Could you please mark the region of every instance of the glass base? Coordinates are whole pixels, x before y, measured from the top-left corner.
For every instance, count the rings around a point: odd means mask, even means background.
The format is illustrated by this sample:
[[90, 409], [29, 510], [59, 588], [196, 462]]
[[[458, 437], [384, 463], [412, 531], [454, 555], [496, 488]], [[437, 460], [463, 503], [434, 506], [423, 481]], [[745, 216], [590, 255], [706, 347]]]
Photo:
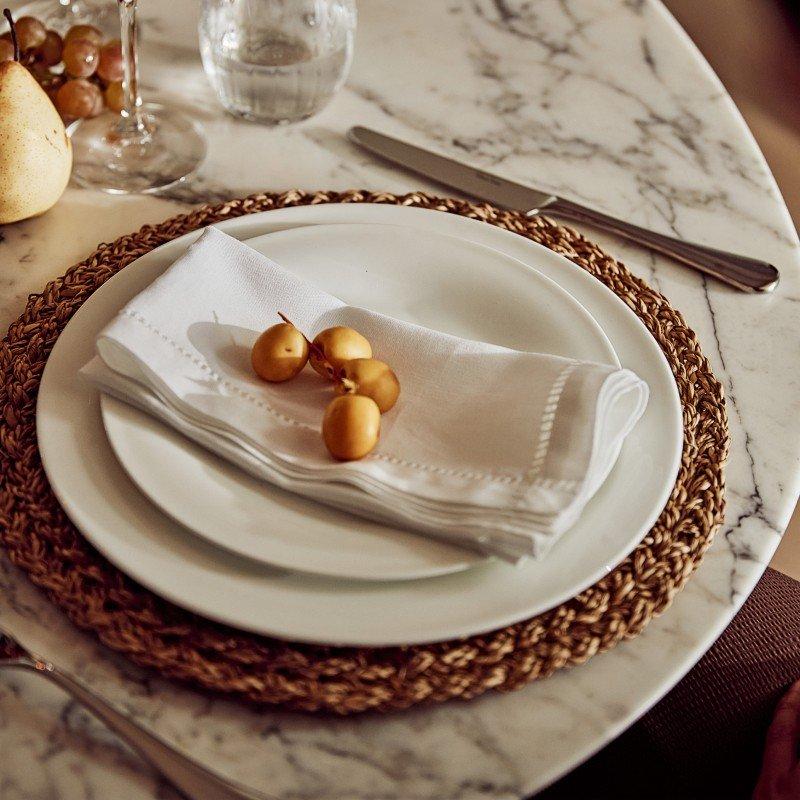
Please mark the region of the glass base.
[[189, 117], [176, 109], [154, 104], [144, 104], [142, 108], [142, 116], [146, 124], [142, 131], [132, 133], [125, 128], [119, 114], [106, 112], [97, 117], [74, 123], [69, 129], [73, 150], [73, 180], [82, 186], [117, 194], [140, 193], [153, 193], [162, 191], [185, 179], [199, 168], [206, 154], [206, 142], [199, 126]]
[[317, 110], [294, 117], [284, 117], [264, 116], [223, 105], [225, 111], [233, 117], [249, 122], [269, 127], [283, 127], [292, 125], [306, 120], [314, 116], [319, 111]]

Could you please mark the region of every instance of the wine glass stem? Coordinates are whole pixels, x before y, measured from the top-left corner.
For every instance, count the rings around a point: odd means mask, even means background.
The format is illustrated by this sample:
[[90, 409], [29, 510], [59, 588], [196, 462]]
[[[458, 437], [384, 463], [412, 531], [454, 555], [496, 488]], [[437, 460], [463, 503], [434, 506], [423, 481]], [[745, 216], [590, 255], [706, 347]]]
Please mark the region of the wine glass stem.
[[136, 16], [137, 0], [119, 0], [119, 7], [121, 27], [121, 42], [124, 66], [124, 109], [121, 114], [123, 129], [142, 133], [147, 129], [141, 112], [142, 101], [139, 92], [138, 57], [137, 40], [137, 20]]

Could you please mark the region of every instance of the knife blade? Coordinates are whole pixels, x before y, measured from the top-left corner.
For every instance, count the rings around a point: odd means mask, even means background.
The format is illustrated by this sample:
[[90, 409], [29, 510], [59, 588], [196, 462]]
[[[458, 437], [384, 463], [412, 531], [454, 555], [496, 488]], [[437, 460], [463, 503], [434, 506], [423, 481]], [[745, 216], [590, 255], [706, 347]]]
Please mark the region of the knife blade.
[[503, 178], [452, 158], [429, 151], [362, 126], [354, 126], [347, 133], [352, 142], [381, 157], [443, 185], [457, 189], [466, 195], [484, 200], [503, 208], [521, 211], [529, 217], [545, 211], [548, 215], [592, 226], [653, 250], [743, 291], [752, 292], [770, 292], [778, 285], [780, 275], [777, 268], [765, 261], [694, 243], [646, 229], [563, 197]]
[[361, 126], [354, 126], [347, 133], [352, 142], [387, 160], [406, 168], [438, 183], [455, 188], [470, 196], [488, 201], [505, 208], [534, 213], [557, 199], [554, 195], [500, 177], [457, 160], [421, 148]]

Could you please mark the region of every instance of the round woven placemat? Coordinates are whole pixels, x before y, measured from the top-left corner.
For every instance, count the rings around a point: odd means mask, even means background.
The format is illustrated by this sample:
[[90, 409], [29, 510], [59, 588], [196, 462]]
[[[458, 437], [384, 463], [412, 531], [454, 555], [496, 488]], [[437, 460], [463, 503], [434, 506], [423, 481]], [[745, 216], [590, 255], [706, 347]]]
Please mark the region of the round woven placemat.
[[[663, 611], [699, 563], [724, 515], [724, 467], [729, 441], [722, 388], [681, 315], [661, 296], [583, 236], [542, 217], [531, 218], [485, 205], [415, 193], [403, 196], [354, 191], [294, 193], [262, 194], [198, 209], [99, 246], [95, 252], [29, 299], [23, 314], [10, 328], [0, 350], [0, 537], [11, 559], [81, 628], [92, 631], [107, 645], [163, 675], [253, 701], [309, 711], [325, 710], [345, 714], [369, 710], [390, 711], [425, 702], [474, 697], [490, 689], [510, 690], [569, 665], [577, 664], [639, 633], [653, 617]], [[52, 493], [42, 467], [36, 441], [35, 404], [42, 371], [56, 338], [81, 304], [112, 275], [153, 248], [197, 228], [232, 217], [288, 206], [342, 202], [399, 204], [468, 216], [514, 231], [568, 257], [610, 288], [640, 317], [664, 351], [674, 373], [683, 406], [684, 439], [681, 466], [674, 490], [655, 526], [633, 552], [607, 576], [571, 600], [534, 618], [485, 635], [432, 645], [385, 648], [348, 648], [302, 645], [247, 634], [211, 622], [169, 604], [126, 577], [94, 550], [72, 525]]]

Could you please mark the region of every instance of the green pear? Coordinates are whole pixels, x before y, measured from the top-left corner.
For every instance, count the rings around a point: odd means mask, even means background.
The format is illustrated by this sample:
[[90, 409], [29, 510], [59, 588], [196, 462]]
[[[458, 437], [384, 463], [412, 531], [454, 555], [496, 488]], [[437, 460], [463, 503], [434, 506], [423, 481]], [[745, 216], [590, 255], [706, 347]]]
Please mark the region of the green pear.
[[72, 167], [72, 148], [62, 120], [52, 102], [27, 69], [16, 61], [0, 62], [0, 224], [10, 223], [41, 214], [53, 206], [66, 188]]

